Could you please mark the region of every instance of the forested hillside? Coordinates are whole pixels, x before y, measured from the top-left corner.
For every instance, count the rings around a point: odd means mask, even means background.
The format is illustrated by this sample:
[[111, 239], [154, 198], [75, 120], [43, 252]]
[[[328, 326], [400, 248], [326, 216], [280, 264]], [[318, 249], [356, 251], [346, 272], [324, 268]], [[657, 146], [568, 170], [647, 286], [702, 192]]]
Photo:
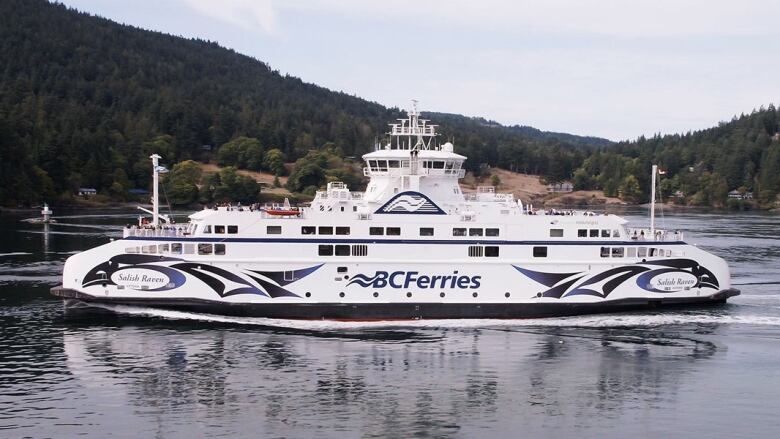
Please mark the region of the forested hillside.
[[586, 159], [574, 175], [575, 186], [580, 189], [601, 188], [608, 195], [639, 201], [646, 200], [650, 187], [650, 169], [654, 162], [667, 172], [660, 181], [660, 187], [665, 198], [681, 203], [706, 206], [724, 206], [731, 201], [731, 207], [742, 207], [743, 202], [728, 198], [728, 192], [736, 190], [741, 194], [752, 193], [759, 205], [769, 208], [774, 207], [780, 188], [780, 138], [777, 134], [780, 123], [780, 113], [771, 105], [746, 115], [741, 115], [716, 127], [691, 133], [641, 138], [631, 142], [624, 142], [596, 151]]
[[[356, 156], [369, 150], [386, 129], [386, 123], [401, 116], [400, 111], [278, 74], [264, 63], [206, 41], [190, 40], [122, 25], [41, 0], [1, 0], [0, 5], [0, 197], [0, 204], [11, 205], [68, 196], [81, 186], [93, 187], [111, 198], [121, 199], [129, 188], [148, 188], [148, 156], [152, 151], [161, 154], [168, 165], [188, 159], [211, 160], [223, 144], [241, 137], [256, 140], [257, 167], [265, 168], [267, 151], [275, 150], [271, 162], [294, 161], [323, 146], [344, 156]], [[565, 139], [530, 136], [499, 126], [480, 126], [461, 116], [442, 123], [445, 133], [460, 140], [463, 151], [473, 156], [469, 166], [477, 168], [482, 162], [499, 163], [507, 153], [528, 155], [513, 162], [558, 179], [567, 177], [572, 167], [558, 168], [556, 156], [573, 154], [570, 144], [579, 142], [575, 135]], [[573, 155], [567, 159], [573, 164], [582, 157]]]

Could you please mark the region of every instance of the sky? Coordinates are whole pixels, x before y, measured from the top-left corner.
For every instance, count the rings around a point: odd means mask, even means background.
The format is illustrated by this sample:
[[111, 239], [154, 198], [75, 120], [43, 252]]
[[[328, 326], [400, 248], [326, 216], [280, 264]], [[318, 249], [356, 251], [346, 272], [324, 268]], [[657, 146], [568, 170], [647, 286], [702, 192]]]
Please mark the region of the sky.
[[529, 125], [540, 129], [621, 140], [707, 128], [732, 117], [780, 101], [780, 0], [531, 0], [370, 1], [366, 0], [63, 0], [66, 5], [120, 22], [175, 35], [209, 40], [265, 62], [279, 72], [388, 106], [409, 108], [411, 99], [419, 100], [419, 109], [484, 117], [508, 125]]

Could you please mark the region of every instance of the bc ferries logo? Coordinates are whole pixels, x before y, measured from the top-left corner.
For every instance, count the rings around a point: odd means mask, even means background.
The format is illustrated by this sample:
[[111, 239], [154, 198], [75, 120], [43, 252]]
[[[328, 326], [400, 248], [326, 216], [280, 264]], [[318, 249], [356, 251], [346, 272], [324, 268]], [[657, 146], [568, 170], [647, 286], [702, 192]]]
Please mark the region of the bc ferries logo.
[[418, 192], [411, 191], [407, 191], [398, 194], [392, 198], [374, 213], [381, 214], [445, 214], [445, 212], [441, 209], [429, 198], [425, 195]]
[[458, 271], [454, 271], [451, 275], [421, 275], [416, 271], [397, 271], [390, 273], [383, 271], [376, 271], [374, 275], [370, 276], [363, 274], [355, 274], [347, 286], [355, 284], [365, 288], [371, 287], [376, 289], [389, 287], [395, 289], [407, 289], [411, 287], [421, 289], [475, 289], [480, 287], [481, 283], [481, 276], [476, 276], [458, 275]]

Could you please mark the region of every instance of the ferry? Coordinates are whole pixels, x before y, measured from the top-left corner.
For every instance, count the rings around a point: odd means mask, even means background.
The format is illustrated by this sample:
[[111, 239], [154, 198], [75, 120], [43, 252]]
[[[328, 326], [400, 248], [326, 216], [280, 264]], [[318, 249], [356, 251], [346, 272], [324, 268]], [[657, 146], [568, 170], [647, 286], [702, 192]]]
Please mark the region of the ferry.
[[[390, 125], [387, 141], [362, 157], [369, 182], [364, 192], [352, 191], [342, 182], [331, 182], [305, 207], [282, 206], [266, 208], [226, 206], [207, 208], [190, 215], [187, 224], [174, 224], [158, 211], [159, 155], [152, 155], [153, 187], [151, 218], [124, 230], [122, 238], [72, 256], [65, 262], [62, 285], [51, 289], [53, 295], [74, 303], [142, 306], [223, 315], [294, 319], [377, 320], [493, 318], [498, 319], [534, 318], [693, 305], [721, 304], [740, 292], [731, 287], [729, 266], [723, 259], [684, 241], [682, 233], [656, 229], [653, 217], [648, 228], [630, 228], [620, 216], [590, 212], [537, 210], [508, 193], [497, 193], [494, 187], [480, 187], [475, 192], [465, 193], [459, 185], [466, 157], [455, 153], [452, 142], [439, 143], [436, 126], [421, 118], [415, 104], [404, 119]], [[653, 168], [653, 194], [657, 169]]]

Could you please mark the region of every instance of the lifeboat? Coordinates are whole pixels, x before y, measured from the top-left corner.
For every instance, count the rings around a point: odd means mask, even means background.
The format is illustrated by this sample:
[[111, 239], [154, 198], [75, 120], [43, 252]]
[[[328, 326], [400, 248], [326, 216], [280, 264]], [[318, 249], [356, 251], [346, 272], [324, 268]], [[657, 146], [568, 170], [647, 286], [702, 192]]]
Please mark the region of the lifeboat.
[[296, 216], [300, 215], [300, 211], [296, 209], [264, 209], [264, 212], [269, 215], [278, 216]]

